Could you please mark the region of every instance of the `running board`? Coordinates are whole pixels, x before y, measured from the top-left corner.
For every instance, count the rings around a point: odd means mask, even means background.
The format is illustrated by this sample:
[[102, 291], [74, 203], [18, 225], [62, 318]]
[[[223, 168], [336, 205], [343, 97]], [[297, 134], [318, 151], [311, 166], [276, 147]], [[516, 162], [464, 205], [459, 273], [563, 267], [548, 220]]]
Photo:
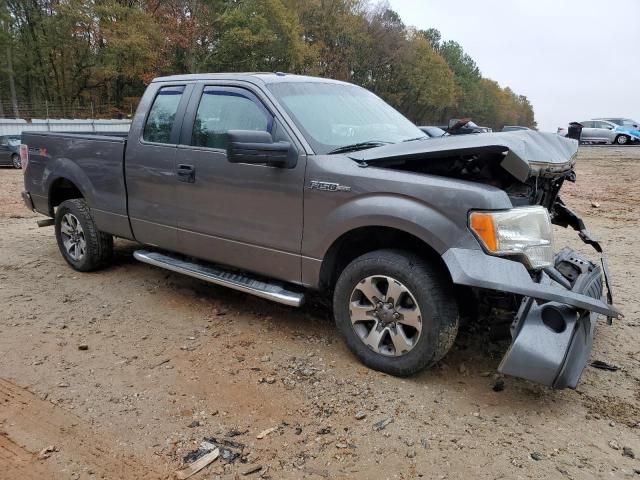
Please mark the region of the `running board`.
[[304, 301], [304, 294], [287, 289], [284, 283], [275, 281], [269, 282], [249, 277], [245, 274], [224, 270], [218, 266], [187, 260], [179, 257], [164, 253], [141, 250], [136, 250], [133, 257], [141, 262], [149, 264], [212, 283], [228, 287], [243, 292], [290, 306], [299, 307]]

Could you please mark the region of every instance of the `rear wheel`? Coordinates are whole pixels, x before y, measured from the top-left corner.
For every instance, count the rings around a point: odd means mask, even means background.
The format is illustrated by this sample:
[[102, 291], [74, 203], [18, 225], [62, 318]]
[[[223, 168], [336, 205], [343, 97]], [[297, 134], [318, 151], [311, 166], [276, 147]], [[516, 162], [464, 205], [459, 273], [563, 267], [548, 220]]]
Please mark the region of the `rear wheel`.
[[453, 294], [452, 285], [446, 274], [418, 256], [400, 250], [380, 250], [363, 255], [351, 262], [340, 275], [335, 287], [333, 305], [336, 324], [348, 347], [368, 367], [396, 376], [408, 376], [436, 363], [449, 351], [457, 334], [459, 319], [458, 309]]
[[84, 199], [71, 199], [61, 203], [56, 212], [55, 223], [55, 230], [58, 246], [65, 260], [76, 270], [85, 272], [95, 270], [107, 266], [110, 262], [113, 250], [113, 236], [98, 230], [91, 214], [89, 207]]
[[629, 137], [628, 137], [625, 135], [618, 135], [615, 139], [615, 143], [619, 145], [626, 145], [629, 141]]
[[15, 169], [20, 169], [22, 168], [20, 157], [18, 154], [13, 154], [11, 157], [12, 163]]

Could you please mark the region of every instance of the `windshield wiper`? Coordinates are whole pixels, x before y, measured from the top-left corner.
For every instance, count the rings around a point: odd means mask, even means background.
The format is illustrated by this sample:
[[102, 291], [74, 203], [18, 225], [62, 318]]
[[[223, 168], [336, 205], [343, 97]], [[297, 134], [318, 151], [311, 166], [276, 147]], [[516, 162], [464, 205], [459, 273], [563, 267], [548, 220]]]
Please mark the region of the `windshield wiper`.
[[428, 135], [423, 135], [423, 136], [412, 138], [408, 138], [410, 139], [403, 140], [403, 143], [407, 142], [411, 142], [421, 140], [423, 140], [430, 137], [426, 136]]
[[382, 141], [373, 140], [369, 141], [361, 142], [349, 145], [342, 146], [334, 149], [328, 152], [327, 154], [335, 154], [361, 150], [369, 148], [373, 148], [393, 143], [388, 141]]

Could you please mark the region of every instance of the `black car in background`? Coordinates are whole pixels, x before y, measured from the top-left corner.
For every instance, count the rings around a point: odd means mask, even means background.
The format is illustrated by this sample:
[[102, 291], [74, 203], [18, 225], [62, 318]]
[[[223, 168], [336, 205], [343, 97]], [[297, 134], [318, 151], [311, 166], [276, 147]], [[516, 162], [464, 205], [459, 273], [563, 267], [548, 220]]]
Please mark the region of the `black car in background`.
[[19, 148], [21, 141], [20, 136], [0, 136], [0, 166], [12, 166], [17, 169], [21, 169], [21, 165], [19, 152]]
[[465, 118], [461, 119], [451, 119], [448, 126], [442, 126], [440, 127], [448, 133], [452, 135], [468, 134], [477, 133], [488, 133], [493, 131], [490, 127], [479, 126], [472, 121], [471, 122], [471, 118]]

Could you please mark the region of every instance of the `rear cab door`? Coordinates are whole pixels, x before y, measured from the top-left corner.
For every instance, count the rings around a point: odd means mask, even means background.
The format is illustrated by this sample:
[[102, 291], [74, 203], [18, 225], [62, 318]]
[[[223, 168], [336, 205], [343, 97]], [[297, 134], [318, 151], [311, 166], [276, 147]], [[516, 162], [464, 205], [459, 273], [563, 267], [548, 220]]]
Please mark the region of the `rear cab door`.
[[[181, 139], [176, 159], [177, 168], [182, 170], [184, 175], [176, 184], [176, 208], [179, 245], [184, 253], [213, 262], [224, 264], [298, 284], [301, 280], [301, 260], [300, 255], [303, 221], [303, 193], [306, 158], [304, 151], [266, 94], [255, 85], [240, 81], [203, 81], [194, 89], [183, 125]], [[226, 153], [228, 130], [257, 130], [271, 133], [273, 140], [290, 142], [299, 152], [297, 164], [292, 168], [283, 168], [261, 164], [245, 164], [229, 163]]]
[[139, 242], [175, 251], [179, 250], [178, 246], [176, 216], [176, 192], [177, 174], [175, 166], [175, 158], [183, 119], [194, 84], [193, 82], [179, 82], [171, 83], [159, 82], [150, 84], [145, 94], [132, 125], [126, 150], [125, 173], [128, 201], [128, 212], [134, 237]]

